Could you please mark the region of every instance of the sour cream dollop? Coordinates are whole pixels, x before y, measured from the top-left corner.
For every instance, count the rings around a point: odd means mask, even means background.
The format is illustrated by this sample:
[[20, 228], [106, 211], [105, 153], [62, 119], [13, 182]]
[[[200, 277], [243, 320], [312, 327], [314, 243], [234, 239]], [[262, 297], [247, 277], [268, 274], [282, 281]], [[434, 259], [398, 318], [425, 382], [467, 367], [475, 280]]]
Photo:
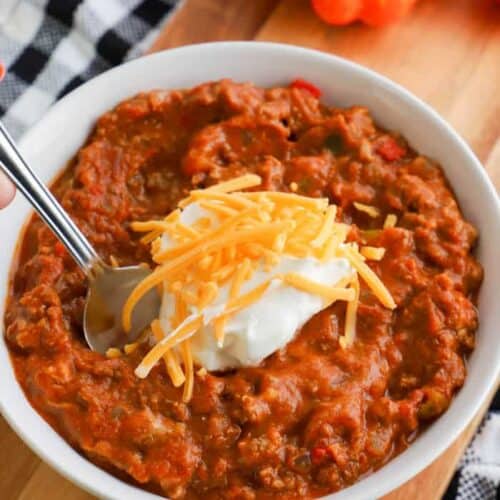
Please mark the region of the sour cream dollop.
[[[282, 348], [293, 339], [297, 331], [314, 315], [326, 307], [325, 300], [320, 296], [300, 290], [287, 284], [278, 278], [272, 280], [268, 288], [260, 298], [228, 319], [224, 329], [225, 333], [223, 344], [219, 345], [216, 339], [212, 320], [223, 312], [229, 298], [230, 284], [222, 286], [215, 301], [201, 311], [194, 306], [190, 306], [190, 314], [194, 315], [202, 313], [204, 318], [204, 325], [191, 339], [191, 349], [195, 361], [210, 371], [217, 371], [246, 366], [255, 366], [272, 353]], [[339, 281], [352, 275], [354, 270], [346, 258], [336, 258], [324, 261], [311, 257], [299, 258], [283, 254], [275, 266], [267, 269], [263, 262], [242, 286], [241, 294], [248, 292], [274, 276], [295, 273], [302, 277], [323, 285], [332, 286]], [[171, 319], [175, 310], [175, 300], [172, 292], [164, 291], [162, 298], [162, 303], [159, 317], [162, 328], [166, 333], [172, 331]], [[185, 207], [180, 216], [180, 222], [190, 226], [203, 217], [209, 217], [215, 225], [217, 220], [212, 213], [205, 210], [197, 203], [193, 202]], [[171, 248], [174, 243], [168, 235], [163, 234], [161, 244], [162, 251]]]

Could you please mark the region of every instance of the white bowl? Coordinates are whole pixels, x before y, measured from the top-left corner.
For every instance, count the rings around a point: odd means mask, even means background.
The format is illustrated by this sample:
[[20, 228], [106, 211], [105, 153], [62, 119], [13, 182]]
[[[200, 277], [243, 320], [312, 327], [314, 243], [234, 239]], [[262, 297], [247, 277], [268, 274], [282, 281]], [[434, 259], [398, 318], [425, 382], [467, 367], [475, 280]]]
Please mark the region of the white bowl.
[[[189, 46], [147, 56], [111, 70], [80, 87], [60, 101], [21, 140], [22, 151], [44, 181], [49, 182], [82, 145], [97, 118], [120, 101], [138, 92], [151, 89], [189, 87], [206, 81], [229, 77], [238, 81], [251, 81], [261, 86], [274, 86], [287, 83], [299, 76], [312, 82], [322, 89], [324, 102], [344, 106], [360, 104], [367, 106], [380, 124], [387, 128], [402, 132], [416, 150], [435, 159], [441, 163], [454, 189], [466, 217], [480, 230], [478, 257], [485, 270], [485, 278], [479, 298], [480, 329], [477, 333], [477, 346], [470, 358], [466, 382], [449, 409], [404, 452], [375, 473], [333, 496], [338, 500], [375, 498], [387, 493], [412, 477], [429, 464], [452, 443], [477, 411], [496, 383], [500, 369], [500, 344], [498, 334], [500, 315], [497, 299], [500, 270], [497, 251], [500, 247], [500, 204], [495, 191], [481, 165], [464, 141], [428, 106], [391, 81], [364, 68], [339, 58], [318, 52], [292, 46], [264, 43], [229, 42]], [[14, 376], [3, 335], [0, 341], [0, 409], [11, 426], [38, 455], [66, 477], [97, 496], [115, 499], [131, 498], [144, 500], [158, 497], [120, 481], [92, 464], [72, 449], [30, 406]], [[0, 314], [3, 319], [9, 271], [20, 230], [30, 211], [27, 202], [18, 194], [14, 203], [0, 215], [3, 238], [0, 259]]]

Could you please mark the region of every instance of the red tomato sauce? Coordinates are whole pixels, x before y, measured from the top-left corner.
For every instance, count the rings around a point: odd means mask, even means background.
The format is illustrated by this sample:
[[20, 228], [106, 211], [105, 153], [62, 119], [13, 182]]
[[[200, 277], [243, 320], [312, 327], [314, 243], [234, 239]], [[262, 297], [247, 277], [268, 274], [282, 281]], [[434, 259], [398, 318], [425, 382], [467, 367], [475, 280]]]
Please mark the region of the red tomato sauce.
[[[32, 406], [81, 454], [122, 479], [172, 498], [282, 499], [315, 497], [344, 488], [379, 467], [408, 446], [422, 428], [445, 411], [466, 377], [465, 357], [473, 348], [478, 319], [474, 303], [482, 278], [482, 268], [471, 254], [478, 235], [474, 227], [465, 221], [440, 166], [412, 150], [402, 136], [378, 128], [365, 108], [336, 109], [321, 104], [315, 94], [303, 86], [262, 90], [254, 85], [220, 81], [181, 91], [157, 91], [136, 95], [102, 116], [87, 141], [53, 187], [55, 195], [105, 260], [115, 257], [121, 266], [149, 260], [149, 250], [130, 229], [131, 221], [164, 217], [187, 192], [253, 171], [263, 177], [263, 189], [289, 191], [291, 183], [300, 195], [325, 196], [338, 205], [341, 220], [353, 225], [350, 240], [387, 248], [383, 260], [369, 263], [389, 289], [398, 306], [393, 312], [383, 307], [365, 285], [361, 290], [356, 341], [344, 351], [337, 341], [343, 332], [345, 307], [341, 302], [317, 314], [299, 331], [293, 341], [257, 366], [195, 377], [193, 400], [183, 404], [180, 390], [173, 387], [162, 366], [155, 367], [147, 379], [138, 379], [133, 372], [147, 348], [113, 360], [89, 350], [82, 335], [82, 316], [87, 286], [83, 275], [53, 235], [36, 217], [32, 219], [22, 240], [19, 263], [12, 282], [6, 315], [6, 336], [16, 374]], [[374, 218], [355, 209], [354, 201], [378, 207], [381, 216]], [[386, 214], [398, 215], [398, 227], [382, 229]]]

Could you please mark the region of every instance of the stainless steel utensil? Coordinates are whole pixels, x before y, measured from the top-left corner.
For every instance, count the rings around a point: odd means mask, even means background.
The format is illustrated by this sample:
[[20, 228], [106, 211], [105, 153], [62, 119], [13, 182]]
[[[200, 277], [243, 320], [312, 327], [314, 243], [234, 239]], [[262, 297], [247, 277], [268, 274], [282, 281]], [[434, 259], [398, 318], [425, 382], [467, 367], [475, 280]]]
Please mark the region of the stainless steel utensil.
[[133, 342], [158, 314], [160, 303], [160, 299], [155, 289], [151, 291], [143, 297], [134, 309], [131, 330], [125, 334], [121, 325], [121, 315], [123, 304], [134, 287], [149, 274], [150, 270], [142, 266], [114, 268], [104, 263], [84, 236], [50, 192], [42, 183], [20, 154], [14, 142], [0, 122], [0, 167], [30, 203], [42, 219], [51, 229], [75, 260], [89, 280], [89, 287], [84, 314], [84, 333], [89, 347], [93, 350], [104, 354], [111, 347], [121, 347], [127, 343]]

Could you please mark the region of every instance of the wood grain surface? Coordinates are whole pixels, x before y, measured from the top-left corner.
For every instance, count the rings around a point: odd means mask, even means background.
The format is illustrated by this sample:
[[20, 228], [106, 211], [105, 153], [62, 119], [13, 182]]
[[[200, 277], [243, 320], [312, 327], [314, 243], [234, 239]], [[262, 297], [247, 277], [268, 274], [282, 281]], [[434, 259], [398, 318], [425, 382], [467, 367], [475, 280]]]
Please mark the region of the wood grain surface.
[[[308, 0], [186, 0], [171, 19], [152, 47], [152, 51], [198, 42], [218, 40], [255, 39], [295, 44], [314, 48], [339, 55], [368, 66], [400, 83], [431, 105], [451, 123], [473, 148], [497, 187], [500, 188], [500, 11], [492, 9], [490, 0], [421, 0], [413, 14], [398, 24], [379, 30], [356, 25], [345, 28], [335, 28], [322, 23], [311, 11]], [[36, 457], [9, 428], [0, 417], [0, 497], [4, 500], [89, 500], [93, 497], [67, 481]], [[459, 438], [444, 454], [412, 480], [386, 496], [384, 500], [438, 500], [445, 490], [460, 457], [475, 431], [488, 402]]]

